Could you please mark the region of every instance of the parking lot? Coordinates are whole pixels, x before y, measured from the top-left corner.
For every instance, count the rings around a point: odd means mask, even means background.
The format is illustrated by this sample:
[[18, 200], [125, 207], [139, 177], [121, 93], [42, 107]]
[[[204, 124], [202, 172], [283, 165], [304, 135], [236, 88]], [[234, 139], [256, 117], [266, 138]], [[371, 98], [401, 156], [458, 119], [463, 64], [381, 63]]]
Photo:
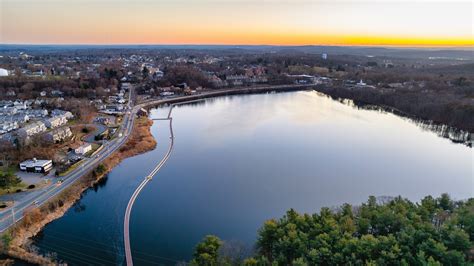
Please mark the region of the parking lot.
[[16, 175], [21, 178], [23, 182], [29, 185], [34, 184], [39, 184], [40, 182], [44, 182], [48, 180], [49, 179], [55, 178], [54, 174], [56, 170], [53, 168], [46, 176], [42, 173], [36, 173], [20, 171], [17, 172]]

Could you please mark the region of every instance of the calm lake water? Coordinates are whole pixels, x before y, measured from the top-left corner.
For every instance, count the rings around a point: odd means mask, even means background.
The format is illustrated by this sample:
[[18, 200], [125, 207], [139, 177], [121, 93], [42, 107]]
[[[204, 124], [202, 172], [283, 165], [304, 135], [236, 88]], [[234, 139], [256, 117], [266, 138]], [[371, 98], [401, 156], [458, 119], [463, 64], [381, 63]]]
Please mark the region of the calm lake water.
[[[144, 190], [135, 203], [131, 219], [131, 244], [136, 265], [172, 264], [190, 259], [195, 244], [208, 234], [214, 234], [225, 240], [244, 245], [250, 250], [255, 240], [257, 231], [266, 219], [282, 216], [290, 207], [302, 212], [314, 213], [324, 206], [333, 207], [345, 203], [360, 204], [370, 196], [401, 196], [417, 201], [427, 195], [437, 196], [446, 191], [455, 199], [464, 199], [474, 196], [473, 165], [473, 150], [465, 145], [455, 144], [429, 131], [423, 130], [410, 121], [388, 113], [358, 109], [314, 92], [293, 92], [288, 93], [235, 96], [209, 99], [202, 103], [177, 107], [172, 112], [175, 146], [171, 158]], [[123, 237], [123, 215], [129, 198], [139, 183], [161, 159], [170, 143], [168, 121], [156, 121], [151, 130], [158, 142], [157, 148], [150, 152], [125, 160], [110, 173], [106, 181], [85, 193], [80, 201], [61, 218], [49, 224], [34, 242], [42, 252], [53, 252], [71, 265], [96, 264], [124, 264]], [[169, 108], [164, 107], [151, 112], [153, 118], [164, 117]]]

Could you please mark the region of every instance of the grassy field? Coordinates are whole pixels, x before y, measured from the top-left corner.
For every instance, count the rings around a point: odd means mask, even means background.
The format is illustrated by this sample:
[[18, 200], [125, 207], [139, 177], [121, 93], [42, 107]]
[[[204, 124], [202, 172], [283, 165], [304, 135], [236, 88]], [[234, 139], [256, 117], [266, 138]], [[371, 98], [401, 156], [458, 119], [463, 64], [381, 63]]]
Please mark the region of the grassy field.
[[26, 189], [28, 185], [22, 182], [14, 186], [12, 186], [8, 188], [0, 188], [0, 196], [3, 195], [12, 193], [16, 193], [17, 190], [22, 190]]

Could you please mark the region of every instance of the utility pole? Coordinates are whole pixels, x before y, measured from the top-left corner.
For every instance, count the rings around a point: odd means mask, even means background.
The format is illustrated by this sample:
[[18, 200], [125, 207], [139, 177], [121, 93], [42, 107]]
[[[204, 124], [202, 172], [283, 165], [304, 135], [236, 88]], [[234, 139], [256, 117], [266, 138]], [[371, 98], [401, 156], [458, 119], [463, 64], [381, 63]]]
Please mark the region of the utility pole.
[[13, 221], [12, 225], [15, 224], [15, 215], [14, 206], [12, 206], [12, 215]]

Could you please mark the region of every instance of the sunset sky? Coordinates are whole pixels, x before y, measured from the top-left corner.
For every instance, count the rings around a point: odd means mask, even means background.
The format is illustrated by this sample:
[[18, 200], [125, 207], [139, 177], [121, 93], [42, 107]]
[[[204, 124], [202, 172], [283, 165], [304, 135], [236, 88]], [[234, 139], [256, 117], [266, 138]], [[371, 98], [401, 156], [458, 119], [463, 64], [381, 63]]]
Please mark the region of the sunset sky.
[[20, 44], [262, 44], [285, 45], [393, 45], [416, 46], [473, 46], [474, 7], [472, 1], [459, 2], [449, 1], [377, 1], [257, 0], [113, 0], [0, 0], [0, 42]]

